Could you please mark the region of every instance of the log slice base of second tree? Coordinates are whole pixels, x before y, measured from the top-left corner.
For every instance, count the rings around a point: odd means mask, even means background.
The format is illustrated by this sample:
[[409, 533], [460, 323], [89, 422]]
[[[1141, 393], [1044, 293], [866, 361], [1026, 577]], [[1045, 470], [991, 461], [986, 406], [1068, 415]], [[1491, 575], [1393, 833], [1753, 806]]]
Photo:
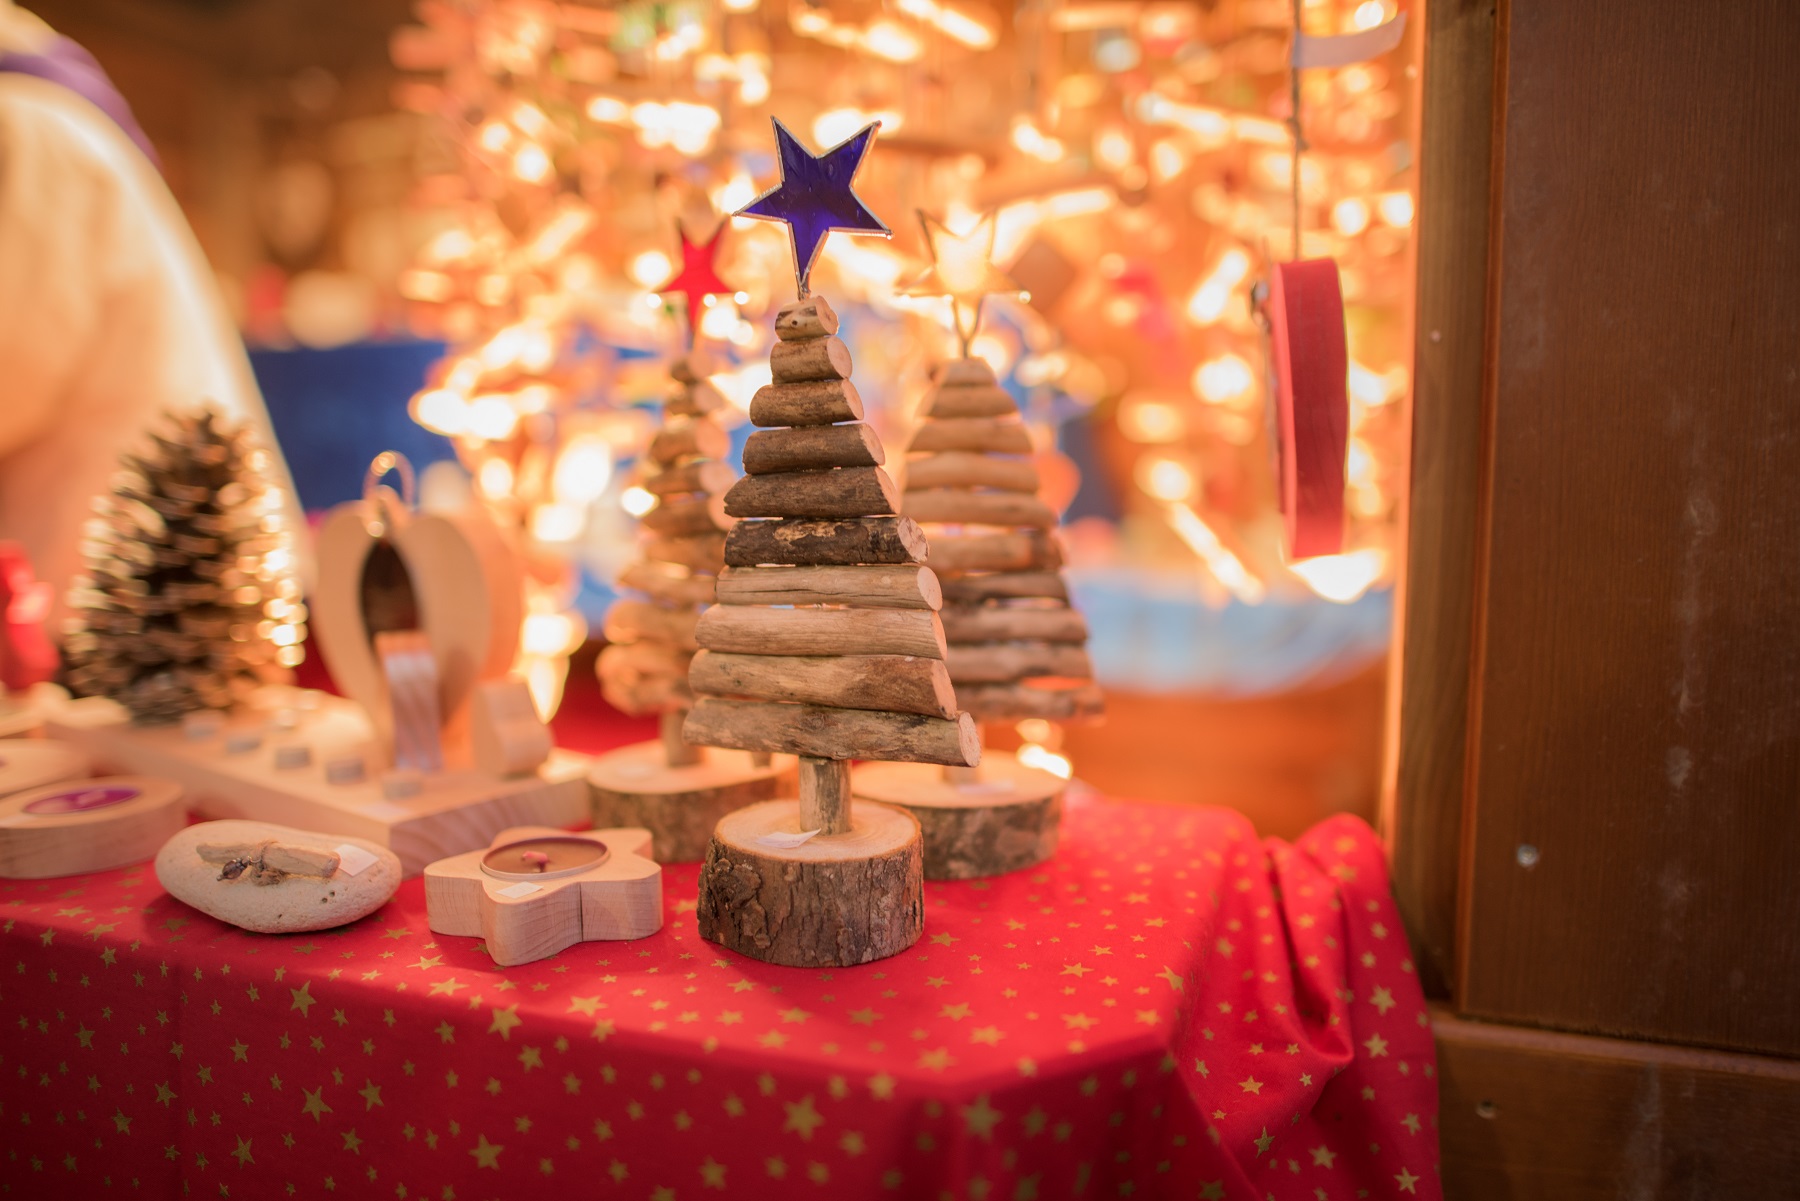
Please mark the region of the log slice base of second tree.
[[768, 766], [757, 766], [748, 752], [701, 747], [700, 762], [689, 766], [669, 767], [663, 742], [651, 741], [619, 748], [596, 756], [588, 776], [594, 827], [642, 827], [652, 832], [652, 856], [659, 864], [698, 862], [704, 858], [716, 824], [725, 815], [743, 806], [793, 793], [796, 786], [794, 757], [776, 754]]
[[1058, 847], [1063, 797], [1068, 782], [1048, 772], [1022, 764], [1012, 754], [986, 750], [971, 779], [952, 781], [939, 766], [909, 763], [866, 763], [852, 773], [852, 792], [858, 801], [875, 801], [905, 809], [920, 822], [924, 843], [925, 878], [937, 880], [982, 878], [1028, 868], [1048, 859]]
[[794, 967], [841, 967], [870, 962], [900, 953], [918, 941], [923, 929], [923, 851], [918, 821], [904, 811], [876, 804], [856, 804], [848, 834], [817, 835], [797, 846], [780, 845], [802, 832], [797, 801], [779, 800], [746, 807], [723, 817], [715, 830], [699, 880], [698, 926], [701, 937], [760, 961]]

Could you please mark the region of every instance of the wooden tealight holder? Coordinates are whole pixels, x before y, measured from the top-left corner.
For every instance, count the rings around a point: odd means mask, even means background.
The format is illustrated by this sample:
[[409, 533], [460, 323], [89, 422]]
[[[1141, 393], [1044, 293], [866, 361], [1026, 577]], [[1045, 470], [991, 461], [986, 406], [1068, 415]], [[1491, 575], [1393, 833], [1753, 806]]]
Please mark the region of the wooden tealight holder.
[[[1070, 603], [1055, 533], [1056, 513], [1037, 496], [1040, 485], [1028, 430], [986, 361], [966, 358], [940, 364], [905, 466], [902, 513], [932, 527], [932, 553], [944, 599], [940, 614], [957, 704], [980, 720], [1079, 720], [1099, 715], [1102, 703], [1086, 650], [1086, 622]], [[856, 769], [855, 795], [907, 808], [923, 828], [926, 879], [957, 879], [989, 876], [1033, 866], [1054, 854], [1058, 844], [1065, 779], [1021, 762], [1013, 754], [983, 752], [979, 768], [935, 770], [909, 764], [868, 763]]]
[[501, 831], [487, 848], [431, 863], [424, 871], [428, 924], [438, 934], [481, 937], [497, 966], [512, 966], [549, 957], [579, 942], [638, 939], [654, 933], [663, 925], [662, 868], [651, 859], [652, 835], [642, 828], [611, 828], [574, 833], [546, 827], [520, 827]]
[[700, 861], [719, 819], [734, 809], [777, 796], [792, 784], [793, 759], [689, 745], [682, 737], [683, 720], [693, 701], [687, 678], [703, 607], [713, 603], [724, 554], [724, 531], [732, 525], [720, 497], [737, 477], [719, 458], [729, 441], [712, 416], [726, 401], [707, 383], [700, 359], [690, 352], [670, 368], [675, 385], [664, 407], [664, 426], [651, 443], [647, 458], [656, 469], [644, 482], [659, 502], [642, 520], [647, 533], [640, 557], [624, 572], [619, 584], [631, 595], [615, 604], [605, 619], [606, 647], [597, 665], [605, 697], [625, 713], [660, 715], [660, 739], [597, 755], [589, 777], [595, 826], [641, 826], [651, 831], [663, 863]]
[[786, 305], [777, 316], [771, 383], [753, 398], [745, 477], [725, 497], [726, 514], [740, 519], [726, 538], [716, 604], [700, 617], [689, 681], [699, 698], [684, 727], [691, 743], [799, 755], [798, 798], [752, 805], [719, 819], [702, 868], [697, 916], [701, 936], [750, 957], [786, 966], [848, 966], [895, 955], [917, 941], [923, 926], [923, 852], [919, 822], [902, 810], [865, 802], [852, 807], [848, 759], [861, 758], [971, 767], [980, 755], [973, 719], [959, 710], [946, 667], [944, 631], [937, 615], [942, 599], [918, 524], [896, 513], [900, 495], [884, 470], [880, 439], [863, 422], [847, 349], [834, 335], [838, 319], [821, 297]]
[[182, 786], [171, 780], [139, 777], [106, 777], [60, 783], [0, 798], [0, 878], [39, 879], [100, 871], [150, 860], [166, 840], [185, 826], [185, 809]]

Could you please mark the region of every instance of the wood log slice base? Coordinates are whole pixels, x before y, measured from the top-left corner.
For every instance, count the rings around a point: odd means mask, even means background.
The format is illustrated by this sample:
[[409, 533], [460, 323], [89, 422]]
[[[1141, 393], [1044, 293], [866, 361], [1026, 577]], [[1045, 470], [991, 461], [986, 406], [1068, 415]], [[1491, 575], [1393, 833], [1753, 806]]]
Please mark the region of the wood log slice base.
[[1065, 780], [1050, 773], [1020, 764], [1013, 754], [985, 750], [973, 782], [951, 782], [942, 768], [910, 763], [864, 763], [852, 772], [852, 790], [857, 814], [874, 801], [906, 810], [920, 823], [923, 838], [925, 878], [935, 880], [968, 879], [998, 875], [1031, 867], [1048, 859], [1058, 848]]
[[843, 967], [871, 962], [903, 952], [918, 940], [923, 930], [923, 851], [919, 823], [906, 811], [866, 802], [853, 806], [849, 833], [815, 836], [798, 846], [782, 847], [783, 837], [802, 834], [798, 801], [785, 799], [744, 807], [723, 817], [714, 832], [699, 879], [697, 925], [702, 938], [759, 961], [793, 967]]
[[660, 740], [626, 746], [597, 756], [588, 777], [594, 827], [634, 826], [651, 830], [656, 861], [664, 863], [701, 862], [717, 822], [728, 813], [746, 805], [792, 794], [797, 786], [793, 756], [777, 755], [765, 766], [758, 766], [750, 753], [703, 746], [697, 765], [669, 767]]

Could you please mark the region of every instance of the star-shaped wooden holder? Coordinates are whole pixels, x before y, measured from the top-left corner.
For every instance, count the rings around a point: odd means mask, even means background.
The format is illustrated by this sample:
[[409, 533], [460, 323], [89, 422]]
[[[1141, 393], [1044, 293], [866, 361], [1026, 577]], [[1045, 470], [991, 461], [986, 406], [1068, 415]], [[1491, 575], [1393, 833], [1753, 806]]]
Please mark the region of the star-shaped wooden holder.
[[488, 848], [440, 860], [425, 867], [424, 877], [429, 928], [439, 934], [482, 937], [496, 965], [513, 966], [549, 957], [581, 941], [632, 940], [653, 934], [662, 926], [662, 867], [651, 859], [651, 833], [641, 828], [614, 828], [576, 832], [532, 826], [502, 830]]

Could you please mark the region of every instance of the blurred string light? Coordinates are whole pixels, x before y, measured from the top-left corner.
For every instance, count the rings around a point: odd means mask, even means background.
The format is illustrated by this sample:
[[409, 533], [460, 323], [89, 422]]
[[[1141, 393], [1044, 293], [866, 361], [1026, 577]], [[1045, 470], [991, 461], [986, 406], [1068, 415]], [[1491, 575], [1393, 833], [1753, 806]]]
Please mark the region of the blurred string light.
[[[667, 276], [673, 216], [734, 212], [770, 184], [766, 119], [773, 113], [827, 145], [875, 118], [898, 152], [879, 158], [868, 183], [884, 213], [930, 208], [961, 228], [979, 211], [995, 211], [993, 259], [1039, 293], [1036, 300], [1009, 302], [969, 348], [1023, 394], [1039, 445], [1054, 445], [1054, 424], [1103, 401], [1124, 460], [1121, 507], [1156, 517], [1163, 539], [1138, 545], [1133, 523], [1121, 525], [1120, 554], [1155, 564], [1192, 551], [1240, 602], [1286, 588], [1341, 601], [1388, 579], [1407, 392], [1408, 245], [1414, 221], [1405, 55], [1308, 74], [1305, 101], [1311, 145], [1301, 167], [1306, 252], [1339, 258], [1351, 317], [1349, 507], [1353, 561], [1290, 573], [1274, 551], [1265, 351], [1248, 300], [1268, 261], [1291, 254], [1285, 214], [1292, 171], [1286, 116], [1285, 6], [1207, 8], [1152, 0], [1070, 0], [1049, 10], [1028, 72], [1017, 71], [1028, 45], [987, 4], [964, 0], [893, 0], [879, 7], [828, 0], [630, 0], [608, 9], [526, 0], [421, 8], [426, 25], [395, 39], [406, 106], [439, 115], [456, 136], [462, 178], [426, 180], [441, 221], [425, 232], [399, 289], [455, 349], [412, 403], [419, 422], [453, 439], [480, 495], [511, 521], [523, 542], [560, 560], [596, 553], [595, 532], [642, 513], [647, 493], [629, 487], [628, 463], [642, 452], [657, 371], [596, 366], [595, 342], [655, 350], [668, 344], [664, 303], [649, 290]], [[848, 322], [874, 421], [897, 421], [928, 363], [947, 352], [941, 301], [896, 295], [923, 265], [913, 238], [833, 240], [821, 265], [821, 288], [858, 314]], [[703, 309], [699, 333], [720, 351], [711, 380], [739, 416], [767, 377], [768, 321], [787, 270], [780, 232], [734, 222], [727, 277], [745, 290]], [[1393, 16], [1392, 0], [1306, 0], [1308, 32], [1347, 32]], [[770, 105], [776, 67], [805, 87]], [[548, 573], [535, 587], [567, 598], [569, 578]]]

